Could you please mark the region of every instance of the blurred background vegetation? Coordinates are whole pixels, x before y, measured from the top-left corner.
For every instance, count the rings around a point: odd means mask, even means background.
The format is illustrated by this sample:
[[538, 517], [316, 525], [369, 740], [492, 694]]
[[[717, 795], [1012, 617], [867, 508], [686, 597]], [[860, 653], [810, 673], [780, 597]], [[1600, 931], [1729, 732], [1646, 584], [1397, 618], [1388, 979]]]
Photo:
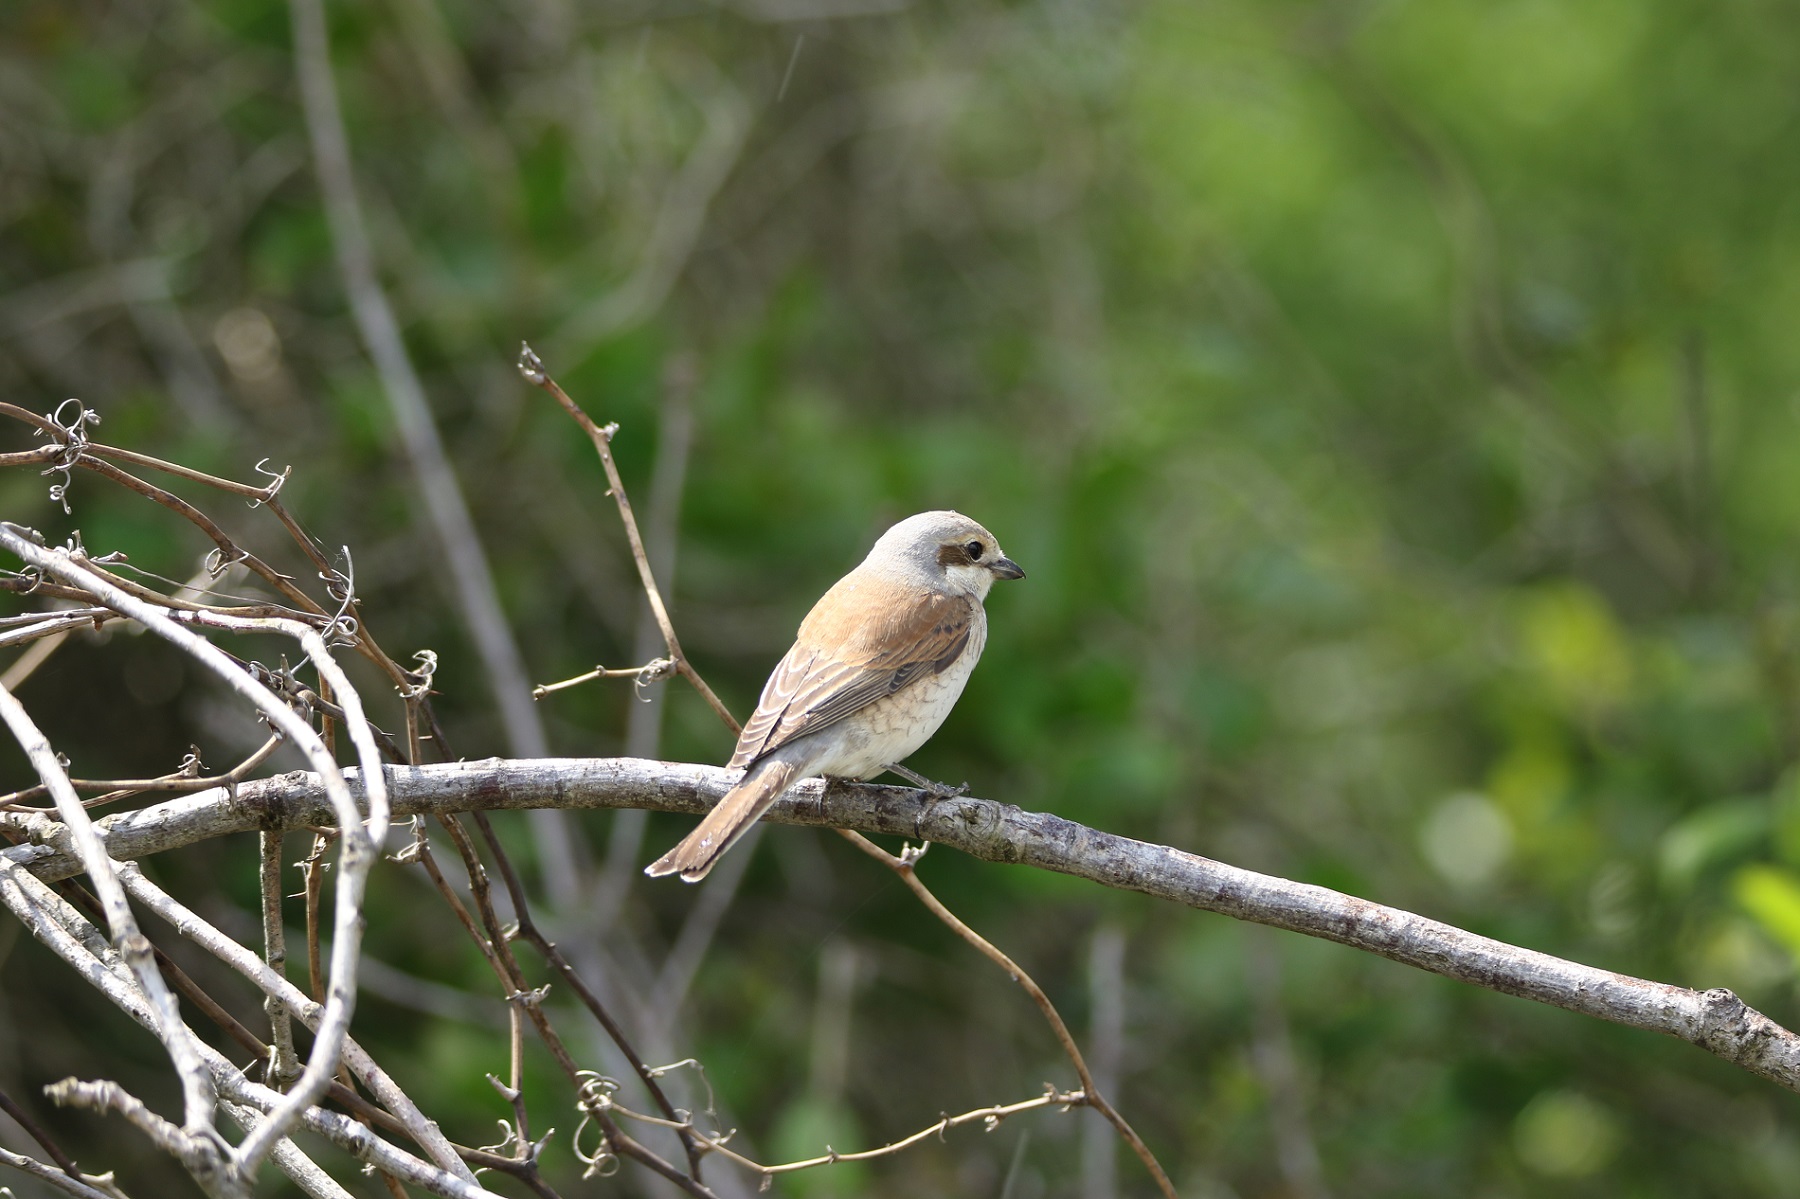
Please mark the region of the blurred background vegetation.
[[[1800, 522], [1800, 16], [1768, 0], [1001, 3], [393, 0], [331, 7], [332, 51], [374, 251], [534, 681], [640, 660], [636, 582], [589, 445], [510, 365], [524, 337], [597, 418], [622, 423], [615, 453], [641, 507], [671, 432], [669, 366], [691, 361], [693, 426], [669, 592], [691, 657], [741, 714], [813, 600], [898, 516], [954, 506], [986, 522], [1031, 578], [995, 591], [987, 656], [952, 719], [911, 765], [986, 796], [1346, 891], [1588, 963], [1695, 987], [1725, 986], [1792, 1026], [1800, 935], [1800, 573], [1792, 537]], [[284, 8], [245, 0], [125, 5], [15, 0], [0, 19], [0, 396], [43, 412], [76, 395], [104, 414], [99, 438], [245, 479], [260, 458], [295, 469], [284, 498], [326, 544], [350, 546], [369, 623], [397, 658], [431, 646], [456, 755], [510, 752], [379, 384], [349, 314], [309, 153]], [[1796, 1098], [1686, 1046], [1440, 980], [1349, 950], [943, 852], [924, 871], [952, 907], [1037, 973], [1081, 1033], [1120, 960], [1124, 1027], [1116, 1097], [1189, 1196], [1800, 1194]], [[679, 1056], [700, 1056], [747, 1149], [766, 1160], [881, 1142], [968, 1107], [1023, 1098], [1069, 1073], [1030, 1005], [876, 867], [827, 834], [769, 829], [678, 1012], [649, 1012], [653, 980], [701, 890], [633, 883], [613, 921], [587, 918], [616, 817], [576, 816], [582, 889], [552, 917]], [[479, 1144], [508, 1110], [479, 1076], [505, 1068], [504, 1010], [478, 956], [409, 871], [377, 877], [369, 951], [384, 966], [357, 1016], [357, 1031], [460, 1140]], [[122, 635], [67, 647], [21, 693], [84, 776], [171, 770], [190, 741], [220, 765], [256, 731], [157, 643]], [[0, 928], [0, 1086], [30, 1101], [64, 1074], [121, 1078], [166, 1101], [160, 1051], [14, 928]], [[782, 1181], [782, 1194], [1103, 1196], [1107, 1169], [1079, 1116], [1034, 1115], [873, 1164]], [[0, 479], [3, 515], [185, 579], [208, 546], [167, 513], [80, 476], [65, 518], [34, 473]], [[239, 838], [156, 861], [157, 875], [232, 928], [253, 928], [255, 849]], [[623, 753], [632, 695], [614, 683], [541, 702], [553, 753]], [[138, 1195], [189, 1187], [117, 1122], [48, 1111], [45, 1120]], [[668, 690], [659, 756], [722, 763], [731, 740], [691, 692]], [[665, 1194], [634, 1170], [565, 1193]], [[539, 1125], [575, 1123], [544, 1060]], [[652, 819], [640, 863], [685, 828]], [[577, 1172], [560, 1135], [546, 1166], [564, 1182]], [[531, 860], [529, 821], [505, 817], [505, 834]], [[1148, 1193], [1126, 1154], [1118, 1193]]]

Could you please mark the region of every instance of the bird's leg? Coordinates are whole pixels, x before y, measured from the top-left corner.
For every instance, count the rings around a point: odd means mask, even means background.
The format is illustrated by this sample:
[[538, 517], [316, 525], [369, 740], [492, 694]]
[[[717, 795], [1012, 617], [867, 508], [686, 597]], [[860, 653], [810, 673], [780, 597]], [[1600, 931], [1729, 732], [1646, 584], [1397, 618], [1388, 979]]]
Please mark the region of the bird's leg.
[[928, 779], [899, 764], [889, 764], [886, 769], [907, 779], [926, 793], [926, 801], [915, 820], [914, 835], [923, 839], [922, 826], [940, 802], [963, 795], [968, 789], [968, 782], [954, 787]]
[[832, 790], [845, 784], [848, 780], [840, 776], [822, 775], [823, 786], [817, 801], [818, 811], [821, 819], [825, 818], [827, 806], [826, 801], [827, 797]]
[[966, 793], [969, 785], [967, 782], [954, 787], [931, 780], [899, 764], [889, 764], [885, 769], [901, 776], [932, 795], [937, 800], [956, 797]]

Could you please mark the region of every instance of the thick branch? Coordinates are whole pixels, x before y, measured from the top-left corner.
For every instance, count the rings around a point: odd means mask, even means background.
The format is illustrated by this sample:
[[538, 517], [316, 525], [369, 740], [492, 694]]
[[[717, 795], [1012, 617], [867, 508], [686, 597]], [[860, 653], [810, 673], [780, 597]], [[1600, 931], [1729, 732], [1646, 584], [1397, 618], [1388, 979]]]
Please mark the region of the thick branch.
[[[1785, 1087], [1800, 1092], [1800, 1039], [1722, 989], [1700, 992], [1594, 968], [1510, 945], [1432, 920], [1319, 887], [1247, 871], [1177, 849], [1109, 834], [1051, 815], [968, 797], [935, 800], [913, 789], [862, 784], [824, 788], [816, 779], [798, 787], [764, 817], [767, 822], [841, 828], [905, 837], [919, 835], [987, 861], [1028, 865], [1359, 948], [1433, 973], [1610, 1021], [1681, 1038]], [[737, 778], [737, 772], [713, 767], [622, 759], [490, 760], [387, 770], [395, 815], [540, 808], [641, 808], [698, 815], [710, 808]], [[174, 799], [97, 822], [113, 859], [131, 859], [235, 832], [332, 824], [332, 810], [317, 776], [296, 772], [240, 785], [234, 798], [222, 789]], [[0, 852], [49, 881], [80, 872], [78, 860], [39, 843]]]

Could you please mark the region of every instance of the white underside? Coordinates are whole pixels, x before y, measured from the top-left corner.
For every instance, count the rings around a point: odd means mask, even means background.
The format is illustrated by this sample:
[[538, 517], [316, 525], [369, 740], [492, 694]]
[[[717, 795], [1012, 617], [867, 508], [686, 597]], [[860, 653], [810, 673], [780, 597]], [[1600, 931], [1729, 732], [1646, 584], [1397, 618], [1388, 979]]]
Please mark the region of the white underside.
[[936, 732], [957, 702], [984, 648], [987, 634], [985, 611], [978, 605], [964, 652], [947, 670], [919, 681], [893, 695], [882, 698], [836, 724], [795, 742], [812, 741], [805, 756], [812, 759], [804, 774], [859, 779], [870, 778], [913, 754]]

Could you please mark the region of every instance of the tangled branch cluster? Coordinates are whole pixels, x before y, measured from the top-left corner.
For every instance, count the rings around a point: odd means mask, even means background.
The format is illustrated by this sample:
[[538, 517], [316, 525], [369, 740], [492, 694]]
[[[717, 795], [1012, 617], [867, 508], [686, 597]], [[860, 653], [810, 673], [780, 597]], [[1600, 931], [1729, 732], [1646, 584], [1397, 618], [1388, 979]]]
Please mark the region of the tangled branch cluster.
[[[393, 1181], [447, 1196], [487, 1195], [479, 1171], [506, 1173], [539, 1195], [555, 1195], [538, 1163], [555, 1130], [538, 1131], [522, 1077], [527, 1025], [561, 1070], [576, 1119], [570, 1142], [588, 1177], [609, 1175], [629, 1161], [696, 1195], [713, 1195], [702, 1170], [708, 1155], [727, 1160], [768, 1182], [782, 1173], [889, 1155], [968, 1123], [991, 1129], [1013, 1114], [1091, 1106], [1118, 1128], [1168, 1196], [1175, 1192], [1149, 1149], [1099, 1091], [1060, 1015], [1026, 973], [947, 910], [915, 875], [916, 850], [893, 856], [852, 831], [843, 834], [895, 871], [933, 912], [1022, 984], [1045, 1015], [1081, 1084], [949, 1116], [874, 1150], [825, 1152], [783, 1165], [757, 1163], [672, 1100], [660, 1081], [670, 1068], [650, 1065], [619, 1020], [535, 921], [524, 884], [484, 811], [412, 816], [410, 841], [390, 860], [420, 869], [488, 964], [507, 1003], [510, 1050], [506, 1077], [488, 1076], [512, 1112], [498, 1145], [456, 1145], [347, 1032], [354, 1011], [368, 876], [382, 855], [391, 822], [386, 766], [455, 758], [430, 702], [436, 654], [421, 650], [408, 669], [379, 646], [361, 612], [348, 548], [333, 563], [279, 499], [286, 470], [257, 487], [90, 440], [95, 415], [79, 403], [46, 417], [0, 403], [0, 413], [30, 427], [46, 444], [0, 457], [0, 464], [61, 475], [55, 498], [66, 503], [73, 471], [89, 471], [155, 502], [200, 529], [215, 545], [199, 578], [155, 588], [118, 555], [90, 555], [78, 538], [54, 547], [31, 529], [0, 523], [0, 544], [21, 566], [0, 574], [0, 589], [61, 605], [3, 619], [0, 645], [29, 646], [0, 683], [0, 716], [26, 751], [41, 782], [0, 798], [0, 837], [78, 861], [82, 876], [48, 882], [19, 856], [0, 855], [0, 901], [33, 935], [163, 1044], [184, 1092], [182, 1120], [165, 1119], [114, 1081], [69, 1079], [48, 1089], [55, 1103], [116, 1114], [181, 1163], [209, 1195], [244, 1196], [265, 1159], [314, 1196], [346, 1193], [289, 1138], [299, 1128], [325, 1138]], [[74, 630], [132, 620], [211, 672], [269, 726], [267, 741], [225, 772], [207, 775], [194, 752], [169, 774], [149, 779], [75, 779], [13, 692]], [[303, 868], [308, 991], [287, 981], [279, 828], [260, 832], [263, 951], [243, 946], [114, 854], [91, 810], [143, 794], [237, 789], [283, 743], [299, 749], [326, 792], [331, 821], [315, 828]], [[553, 395], [595, 441], [668, 653], [635, 670], [593, 672], [597, 678], [678, 675], [689, 680], [730, 727], [736, 722], [686, 659], [662, 602], [608, 445], [616, 428], [591, 422], [526, 349], [520, 365], [527, 378]], [[316, 570], [318, 596], [232, 538], [200, 508], [125, 466], [199, 484], [269, 512]], [[238, 1021], [152, 942], [136, 920], [146, 910], [230, 967], [265, 999], [267, 1038]], [[624, 1058], [654, 1110], [638, 1111], [621, 1100], [622, 1082], [579, 1060], [543, 1003], [550, 986], [567, 988]], [[82, 1174], [15, 1102], [0, 1094], [0, 1104], [37, 1138], [49, 1162], [9, 1153], [4, 1160], [73, 1194], [120, 1194], [110, 1178]], [[391, 684], [405, 727], [400, 738], [379, 731], [338, 660], [343, 651], [363, 657]], [[271, 633], [295, 644], [307, 665], [268, 664], [229, 652], [214, 638]], [[206, 1016], [239, 1054], [238, 1061], [184, 1024], [179, 998]], [[549, 986], [532, 986], [515, 949], [528, 944], [552, 977]], [[219, 590], [228, 573], [270, 594], [232, 598]], [[448, 869], [433, 849], [431, 825], [453, 846], [458, 865]], [[348, 775], [337, 763], [340, 730], [359, 767]], [[336, 883], [326, 904], [323, 866], [335, 843]], [[667, 1138], [676, 1152], [659, 1151], [627, 1125]], [[217, 1127], [219, 1111], [244, 1133], [234, 1144]], [[292, 1028], [296, 1021], [313, 1035], [303, 1061]]]

